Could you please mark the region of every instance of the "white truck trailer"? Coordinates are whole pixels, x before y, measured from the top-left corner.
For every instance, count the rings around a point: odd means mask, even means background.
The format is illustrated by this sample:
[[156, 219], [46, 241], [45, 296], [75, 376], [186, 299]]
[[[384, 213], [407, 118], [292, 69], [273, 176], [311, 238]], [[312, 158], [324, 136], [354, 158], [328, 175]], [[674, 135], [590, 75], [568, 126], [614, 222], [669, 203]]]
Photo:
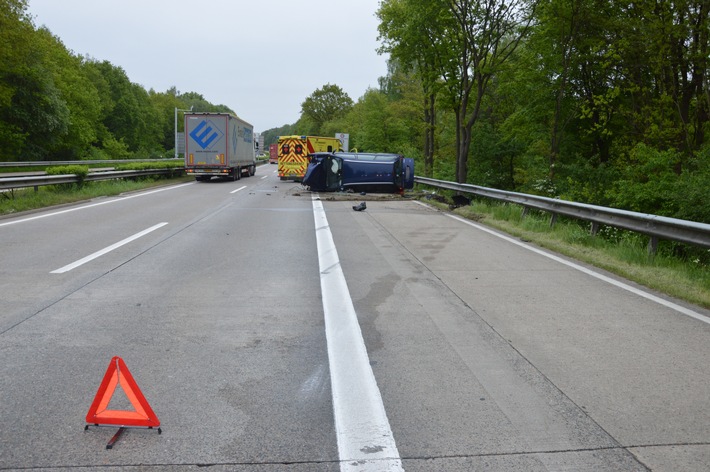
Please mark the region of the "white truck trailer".
[[228, 113], [199, 113], [193, 112], [185, 114], [185, 167], [188, 175], [194, 175], [197, 181], [206, 181], [214, 177], [219, 177], [225, 179], [238, 180], [243, 176], [254, 176], [256, 167], [253, 126], [239, 118]]

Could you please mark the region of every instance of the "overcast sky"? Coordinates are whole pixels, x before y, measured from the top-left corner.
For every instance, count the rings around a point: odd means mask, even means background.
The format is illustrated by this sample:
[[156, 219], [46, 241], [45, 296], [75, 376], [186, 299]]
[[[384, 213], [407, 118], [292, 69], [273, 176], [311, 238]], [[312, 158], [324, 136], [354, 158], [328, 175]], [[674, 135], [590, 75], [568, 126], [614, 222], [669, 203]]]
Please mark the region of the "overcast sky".
[[174, 86], [181, 92], [199, 92], [211, 103], [227, 105], [259, 132], [298, 121], [302, 101], [317, 89], [328, 83], [338, 85], [356, 102], [369, 88], [378, 88], [378, 77], [386, 75], [386, 56], [378, 55], [376, 11], [380, 0], [29, 0], [29, 12], [38, 27], [44, 25], [74, 53], [108, 61], [124, 69], [131, 81], [161, 93]]

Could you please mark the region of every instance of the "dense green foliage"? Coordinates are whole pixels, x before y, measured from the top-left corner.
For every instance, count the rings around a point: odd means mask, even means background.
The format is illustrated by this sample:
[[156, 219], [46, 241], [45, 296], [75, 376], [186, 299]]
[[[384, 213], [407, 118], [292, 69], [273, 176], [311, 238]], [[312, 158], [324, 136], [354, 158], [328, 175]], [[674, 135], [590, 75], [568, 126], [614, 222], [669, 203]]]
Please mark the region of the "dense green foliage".
[[184, 166], [184, 162], [180, 161], [167, 161], [163, 162], [135, 162], [123, 164], [118, 165], [113, 168], [117, 171], [132, 170], [142, 171], [145, 170], [155, 170], [178, 169], [182, 169]]
[[[613, 2], [593, 0], [527, 0], [523, 1], [479, 0], [384, 0], [378, 12], [383, 49], [421, 89], [434, 91], [436, 108], [435, 159], [431, 175], [483, 185], [701, 221], [710, 222], [710, 193], [710, 146], [705, 137], [709, 128], [710, 4], [704, 0]], [[425, 119], [427, 109], [420, 106], [420, 118]], [[443, 157], [449, 165], [436, 165]], [[467, 132], [472, 143], [466, 150]], [[439, 47], [445, 37], [447, 49]], [[492, 48], [491, 37], [499, 38]]]
[[63, 166], [51, 166], [46, 168], [45, 171], [47, 175], [65, 175], [74, 174], [78, 177], [82, 179], [88, 175], [89, 171], [89, 166], [81, 165], [65, 165]]
[[130, 81], [123, 69], [108, 62], [75, 55], [64, 46], [60, 39], [44, 28], [36, 28], [26, 11], [28, 0], [0, 0], [0, 43], [13, 46], [0, 48], [0, 145], [3, 151], [0, 157], [2, 161], [48, 161], [57, 160], [143, 158], [172, 157], [174, 148], [175, 109], [191, 109], [198, 111], [232, 111], [224, 105], [213, 105], [196, 92], [180, 93], [174, 88], [162, 93], [148, 90]]

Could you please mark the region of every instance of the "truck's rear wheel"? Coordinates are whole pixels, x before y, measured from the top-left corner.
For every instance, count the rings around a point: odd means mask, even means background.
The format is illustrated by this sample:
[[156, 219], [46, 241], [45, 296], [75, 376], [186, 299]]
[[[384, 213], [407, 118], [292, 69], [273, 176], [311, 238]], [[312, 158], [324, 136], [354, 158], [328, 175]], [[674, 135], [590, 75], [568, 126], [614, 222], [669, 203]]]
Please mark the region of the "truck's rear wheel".
[[256, 167], [255, 165], [251, 165], [249, 168], [249, 174], [250, 176], [254, 176], [256, 171]]

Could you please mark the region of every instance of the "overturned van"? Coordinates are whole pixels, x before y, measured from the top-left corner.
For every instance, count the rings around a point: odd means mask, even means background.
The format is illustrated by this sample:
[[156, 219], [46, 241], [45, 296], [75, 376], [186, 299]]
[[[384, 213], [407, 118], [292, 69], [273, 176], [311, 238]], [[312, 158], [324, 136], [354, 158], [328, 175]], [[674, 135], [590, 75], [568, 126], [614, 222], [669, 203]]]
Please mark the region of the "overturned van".
[[414, 179], [414, 160], [398, 154], [382, 153], [362, 153], [337, 152], [333, 153], [316, 153], [311, 155], [311, 159], [302, 183], [313, 191], [323, 192], [352, 190], [358, 192], [387, 193], [403, 193], [405, 189], [413, 189]]

